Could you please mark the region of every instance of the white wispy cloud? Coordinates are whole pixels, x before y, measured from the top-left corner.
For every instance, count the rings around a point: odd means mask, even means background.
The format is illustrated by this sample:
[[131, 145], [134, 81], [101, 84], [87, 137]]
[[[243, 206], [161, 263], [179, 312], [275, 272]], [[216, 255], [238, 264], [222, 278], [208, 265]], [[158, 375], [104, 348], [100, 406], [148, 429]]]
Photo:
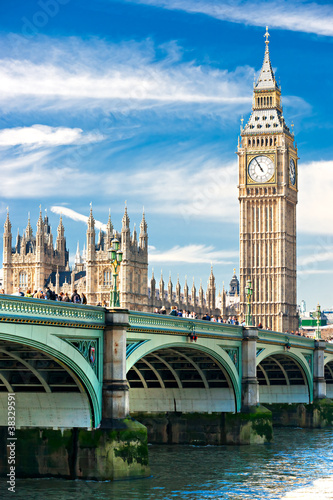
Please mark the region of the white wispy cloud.
[[[238, 170], [236, 161], [226, 165], [222, 164], [216, 159], [205, 158], [203, 152], [198, 149], [196, 159], [192, 154], [177, 161], [161, 161], [159, 166], [152, 167], [134, 172], [132, 178], [126, 181], [127, 185], [127, 192], [135, 197], [144, 191], [145, 195], [147, 208], [156, 213], [181, 216], [185, 222], [198, 218], [204, 218], [208, 217], [233, 222], [238, 222], [237, 180]], [[117, 183], [120, 189], [125, 189], [123, 177], [112, 175], [105, 185]]]
[[[61, 161], [62, 157], [58, 156], [47, 149], [41, 149], [41, 150], [25, 153], [14, 156], [5, 157], [0, 160], [1, 181], [0, 186], [0, 197], [7, 199], [31, 199], [35, 198], [39, 200], [55, 195], [71, 198], [79, 196], [87, 196], [92, 192], [97, 193], [100, 182], [97, 176], [92, 172], [86, 172], [81, 169], [79, 164], [75, 157], [69, 156], [66, 161], [67, 165], [63, 165]], [[73, 166], [69, 165], [73, 162]]]
[[317, 251], [314, 252], [310, 254], [306, 255], [303, 256], [298, 259], [298, 264], [301, 268], [305, 268], [308, 266], [317, 264], [323, 262], [333, 261], [333, 248], [329, 250], [320, 251], [320, 246], [318, 246]]
[[164, 58], [157, 57], [157, 48], [148, 40], [144, 43], [136, 43], [110, 44], [97, 40], [84, 41], [72, 38], [65, 42], [36, 37], [36, 41], [23, 45], [20, 37], [16, 37], [12, 42], [15, 47], [19, 46], [21, 50], [12, 48], [12, 53], [8, 55], [9, 39], [5, 47], [4, 40], [0, 41], [0, 104], [2, 109], [26, 111], [41, 110], [51, 111], [72, 108], [81, 110], [84, 102], [85, 108], [101, 108], [105, 111], [116, 110], [123, 111], [161, 109], [175, 105], [194, 105], [203, 110], [208, 107], [210, 112], [220, 113], [225, 109], [240, 107], [244, 112], [251, 102], [251, 86], [253, 75], [253, 69], [248, 67], [237, 68], [233, 71], [221, 70], [207, 66], [198, 65], [195, 61], [186, 62], [181, 60], [181, 51], [171, 50], [167, 51]]
[[37, 124], [29, 127], [21, 127], [9, 128], [0, 130], [0, 146], [10, 147], [19, 145], [26, 146], [33, 148], [41, 147], [69, 145], [78, 144], [84, 144], [99, 141], [104, 139], [103, 135], [99, 133], [83, 133], [83, 129], [77, 128], [57, 127], [53, 127]]
[[293, 1], [280, 0], [266, 1], [260, 0], [255, 2], [251, 1], [234, 0], [230, 1], [212, 0], [129, 0], [127, 1], [142, 4], [173, 10], [179, 10], [194, 14], [201, 13], [217, 19], [250, 25], [259, 26], [264, 26], [268, 25], [273, 28], [277, 28], [331, 36], [333, 35], [333, 7], [331, 3], [323, 4], [299, 0]]
[[[55, 213], [73, 220], [87, 224], [88, 220], [88, 216], [86, 216], [78, 212], [63, 206], [52, 206], [51, 208], [51, 212]], [[106, 225], [101, 222], [97, 220], [95, 220], [95, 226], [98, 230], [100, 229], [104, 231], [106, 230]]]
[[207, 263], [218, 264], [233, 264], [234, 259], [238, 257], [238, 251], [217, 251], [212, 245], [193, 244], [183, 246], [176, 246], [164, 251], [160, 251], [155, 249], [151, 249], [149, 255], [149, 262], [153, 264], [156, 263], [176, 263], [203, 264]]

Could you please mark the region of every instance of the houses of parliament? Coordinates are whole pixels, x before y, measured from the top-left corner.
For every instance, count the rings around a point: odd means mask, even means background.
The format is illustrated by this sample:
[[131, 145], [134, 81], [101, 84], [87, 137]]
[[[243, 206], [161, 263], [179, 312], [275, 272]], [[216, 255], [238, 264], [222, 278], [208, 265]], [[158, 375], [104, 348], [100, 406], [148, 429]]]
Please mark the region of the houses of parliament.
[[3, 245], [3, 286], [6, 294], [14, 293], [19, 287], [22, 291], [43, 289], [47, 286], [58, 294], [61, 292], [71, 294], [76, 289], [79, 294], [85, 293], [88, 303], [93, 305], [109, 303], [112, 279], [111, 264], [107, 253], [115, 236], [120, 242], [123, 258], [119, 280], [121, 306], [132, 310], [149, 311], [163, 307], [167, 310], [174, 306], [201, 314], [208, 312], [212, 314], [227, 314], [238, 315], [239, 293], [239, 283], [235, 274], [231, 280], [229, 292], [224, 291], [219, 296], [220, 307], [217, 307], [215, 280], [212, 268], [208, 281], [207, 289], [205, 294], [201, 283], [197, 294], [194, 281], [190, 291], [186, 281], [182, 289], [178, 278], [175, 288], [170, 277], [166, 285], [162, 275], [157, 285], [153, 274], [148, 287], [148, 235], [145, 214], [143, 214], [138, 235], [135, 228], [131, 233], [129, 216], [125, 207], [121, 231], [114, 230], [110, 215], [104, 231], [100, 230], [97, 237], [92, 209], [88, 218], [86, 237], [86, 247], [82, 253], [78, 249], [75, 258], [73, 270], [69, 269], [69, 253], [66, 246], [65, 230], [61, 216], [54, 245], [51, 229], [47, 214], [43, 218], [40, 210], [35, 236], [29, 219], [22, 237], [19, 233], [13, 246], [10, 217], [8, 212], [4, 228]]
[[77, 250], [74, 267], [70, 269], [63, 222], [61, 217], [54, 242], [47, 215], [43, 218], [40, 212], [35, 236], [29, 219], [23, 236], [18, 234], [13, 246], [10, 217], [8, 212], [4, 227], [3, 244], [3, 286], [6, 293], [11, 294], [19, 287], [23, 290], [49, 287], [58, 292], [70, 293], [75, 289], [86, 295], [89, 304], [108, 304], [112, 277], [108, 252], [114, 235], [120, 242], [123, 258], [120, 270], [119, 281], [121, 307], [141, 311], [152, 311], [163, 306], [167, 309], [173, 306], [202, 314], [207, 312], [215, 315], [244, 317], [246, 304], [245, 285], [249, 279], [253, 288], [252, 303], [253, 319], [255, 324], [278, 331], [295, 331], [298, 327], [296, 300], [296, 210], [298, 187], [298, 153], [293, 134], [284, 120], [280, 89], [271, 66], [269, 50], [269, 33], [266, 29], [264, 61], [257, 81], [254, 85], [252, 113], [246, 125], [242, 127], [237, 149], [239, 174], [240, 234], [240, 282], [234, 272], [228, 291], [224, 290], [216, 296], [215, 279], [212, 268], [205, 293], [201, 284], [197, 292], [194, 281], [190, 290], [186, 279], [183, 289], [178, 279], [174, 287], [170, 277], [166, 285], [162, 276], [157, 284], [153, 273], [148, 285], [148, 230], [144, 212], [137, 235], [136, 229], [130, 232], [130, 222], [126, 207], [120, 231], [114, 230], [110, 215], [104, 231], [96, 232], [92, 208], [88, 218], [86, 236], [86, 247], [82, 255]]

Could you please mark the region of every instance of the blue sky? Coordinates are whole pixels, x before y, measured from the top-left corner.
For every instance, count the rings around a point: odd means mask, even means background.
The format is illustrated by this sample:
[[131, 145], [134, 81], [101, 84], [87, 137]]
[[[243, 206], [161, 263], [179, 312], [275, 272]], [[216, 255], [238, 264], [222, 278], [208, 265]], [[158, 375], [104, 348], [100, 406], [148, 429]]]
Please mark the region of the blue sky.
[[305, 299], [309, 308], [319, 303], [326, 308], [333, 306], [332, 280], [333, 244], [332, 208], [333, 179], [332, 124], [332, 81], [333, 5], [328, 2], [282, 1], [151, 0], [117, 1], [56, 0], [14, 1], [1, 3], [0, 30], [0, 169], [0, 215], [3, 222], [8, 205], [14, 234], [26, 227], [29, 211], [35, 228], [40, 205], [47, 210], [54, 233], [62, 211], [69, 251], [73, 260], [78, 239], [83, 248], [86, 228], [82, 216], [87, 216], [92, 201], [95, 220], [106, 223], [110, 208], [113, 224], [119, 229], [126, 199], [132, 228], [139, 225], [144, 205], [149, 229], [150, 266], [158, 277], [162, 269], [166, 283], [170, 273], [175, 284], [178, 273], [183, 286], [186, 274], [190, 285], [194, 275], [197, 289], [202, 278], [204, 288], [213, 262], [218, 289], [230, 281], [233, 269], [239, 267], [239, 241], [236, 150], [241, 115], [247, 120], [251, 111], [253, 80], [260, 70], [263, 59], [265, 25], [269, 26], [271, 59], [277, 79], [281, 81], [285, 119], [289, 125], [293, 120], [299, 153], [298, 256], [298, 301]]

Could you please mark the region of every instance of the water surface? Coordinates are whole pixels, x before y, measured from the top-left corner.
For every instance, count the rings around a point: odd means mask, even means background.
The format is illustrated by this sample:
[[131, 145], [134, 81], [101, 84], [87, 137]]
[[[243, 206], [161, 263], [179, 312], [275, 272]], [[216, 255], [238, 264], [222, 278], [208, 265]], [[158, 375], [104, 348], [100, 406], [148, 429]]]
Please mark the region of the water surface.
[[0, 485], [0, 498], [46, 500], [107, 500], [230, 500], [249, 499], [253, 500], [268, 499], [304, 499], [317, 497], [318, 500], [333, 499], [333, 430], [298, 429], [275, 429], [275, 442], [268, 445], [201, 447], [182, 445], [150, 445], [149, 450], [152, 477], [138, 480], [111, 482], [76, 481], [53, 479], [17, 480], [16, 493], [6, 493], [6, 484], [2, 481]]

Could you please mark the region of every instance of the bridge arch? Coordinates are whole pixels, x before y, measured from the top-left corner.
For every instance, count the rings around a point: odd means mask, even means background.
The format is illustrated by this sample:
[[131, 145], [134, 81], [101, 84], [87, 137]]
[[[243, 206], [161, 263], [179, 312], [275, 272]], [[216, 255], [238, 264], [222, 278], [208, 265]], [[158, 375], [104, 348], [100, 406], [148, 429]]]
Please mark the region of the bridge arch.
[[333, 397], [333, 354], [328, 354], [325, 359], [324, 364], [324, 375], [326, 383], [326, 397], [332, 399]]
[[261, 404], [284, 403], [311, 403], [313, 400], [313, 386], [312, 367], [313, 359], [312, 354], [305, 355], [295, 349], [291, 349], [286, 351], [284, 347], [276, 348], [276, 346], [271, 346], [264, 349], [257, 354], [257, 376], [259, 384], [259, 400]]
[[241, 402], [239, 375], [237, 370], [228, 353], [221, 348], [213, 349], [207, 346], [204, 339], [199, 339], [197, 343], [170, 341], [165, 342], [165, 338], [159, 342], [153, 341], [140, 342], [136, 349], [129, 349], [129, 355], [127, 359], [127, 377], [130, 389], [130, 411], [162, 412], [167, 411], [194, 412], [218, 412], [227, 411], [232, 412], [239, 411]]
[[[90, 428], [98, 425], [101, 418], [101, 385], [96, 374], [89, 364], [75, 347], [58, 336], [59, 329], [48, 330], [48, 334], [52, 339], [48, 345], [45, 341], [45, 326], [31, 327], [29, 338], [9, 332], [5, 333], [6, 327], [10, 330], [13, 325], [2, 324], [0, 332], [0, 425], [7, 425], [7, 392], [14, 392], [16, 403], [16, 427], [34, 426], [59, 428], [84, 427]], [[36, 339], [39, 335], [40, 341]]]

